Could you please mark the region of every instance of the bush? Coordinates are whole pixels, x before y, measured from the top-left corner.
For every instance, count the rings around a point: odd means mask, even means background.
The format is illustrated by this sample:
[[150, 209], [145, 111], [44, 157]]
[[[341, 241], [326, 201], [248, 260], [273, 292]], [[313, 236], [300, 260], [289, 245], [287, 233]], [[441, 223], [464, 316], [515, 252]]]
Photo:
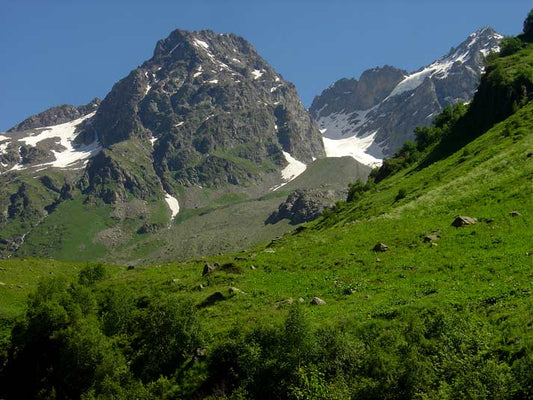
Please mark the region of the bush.
[[196, 348], [200, 346], [202, 341], [202, 336], [196, 309], [192, 303], [170, 297], [170, 298], [157, 299], [148, 306], [140, 317], [137, 328], [136, 339], [133, 345], [136, 350], [132, 366], [133, 371], [144, 381], [154, 380], [162, 376], [170, 376], [182, 367], [186, 361], [192, 357]]
[[79, 276], [79, 284], [88, 286], [91, 285], [106, 278], [107, 274], [105, 267], [101, 264], [91, 266], [89, 265], [80, 271]]
[[501, 47], [500, 54], [500, 56], [504, 57], [505, 56], [511, 55], [517, 52], [523, 47], [523, 43], [519, 38], [515, 37], [507, 37], [502, 40], [500, 47]]
[[359, 179], [354, 183], [350, 183], [348, 189], [347, 202], [350, 202], [358, 200], [364, 192], [371, 190], [375, 186], [373, 177], [372, 179], [370, 176], [366, 183]]
[[407, 190], [404, 188], [400, 188], [395, 198], [395, 201], [398, 201], [405, 198], [407, 195]]

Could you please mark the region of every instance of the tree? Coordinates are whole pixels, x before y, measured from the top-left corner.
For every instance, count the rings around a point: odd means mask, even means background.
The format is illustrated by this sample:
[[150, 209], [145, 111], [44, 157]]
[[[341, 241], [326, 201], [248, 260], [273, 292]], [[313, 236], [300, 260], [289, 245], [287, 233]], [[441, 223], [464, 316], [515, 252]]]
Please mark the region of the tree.
[[522, 39], [527, 42], [533, 42], [533, 10], [531, 10], [526, 18], [524, 22], [523, 29]]

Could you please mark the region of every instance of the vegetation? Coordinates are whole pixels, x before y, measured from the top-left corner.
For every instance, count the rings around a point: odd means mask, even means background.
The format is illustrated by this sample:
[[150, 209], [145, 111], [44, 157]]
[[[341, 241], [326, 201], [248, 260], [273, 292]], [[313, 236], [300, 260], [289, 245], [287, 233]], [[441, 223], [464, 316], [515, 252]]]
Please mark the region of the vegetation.
[[[417, 130], [417, 142], [404, 146], [402, 166], [381, 177], [378, 184], [357, 182], [349, 187], [349, 202], [337, 204], [326, 216], [272, 242], [242, 253], [180, 263], [135, 267], [92, 265], [83, 266], [32, 260], [3, 261], [0, 271], [3, 340], [0, 353], [0, 396], [9, 399], [163, 399], [196, 398], [221, 399], [533, 399], [533, 293], [531, 234], [533, 159], [533, 107], [527, 87], [507, 116], [486, 115], [487, 131], [471, 131], [456, 144], [461, 133], [480, 117], [478, 105], [487, 101], [491, 88], [510, 97], [493, 101], [506, 103], [518, 93], [515, 86], [528, 70], [533, 48], [527, 43], [519, 52], [492, 60], [493, 71], [501, 67], [501, 81], [488, 85], [467, 110], [459, 106], [445, 110], [430, 127]], [[477, 218], [476, 224], [457, 228], [451, 225], [458, 214]], [[25, 310], [21, 314], [20, 296], [33, 288]], [[38, 270], [43, 280], [28, 272], [29, 266]], [[379, 252], [374, 249], [377, 242], [387, 244]], [[315, 296], [325, 302], [312, 306]]]

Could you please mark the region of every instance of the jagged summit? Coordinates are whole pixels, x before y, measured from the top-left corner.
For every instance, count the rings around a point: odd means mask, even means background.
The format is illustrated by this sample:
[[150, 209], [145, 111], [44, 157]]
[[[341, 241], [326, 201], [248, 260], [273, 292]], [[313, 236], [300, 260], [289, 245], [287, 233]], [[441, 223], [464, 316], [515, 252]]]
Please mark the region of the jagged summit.
[[294, 160], [306, 164], [325, 155], [320, 133], [302, 104], [293, 85], [282, 78], [255, 50], [246, 40], [233, 34], [217, 34], [211, 31], [190, 31], [176, 30], [156, 44], [153, 57], [116, 84], [101, 104], [91, 126], [98, 135], [103, 146], [109, 148], [115, 144], [134, 139], [142, 140], [150, 149], [153, 168], [166, 188], [176, 183], [186, 186], [232, 184], [256, 179], [262, 174], [252, 173], [242, 164], [251, 163], [258, 166], [252, 169], [284, 168]]
[[[387, 66], [366, 71], [361, 76], [360, 81], [343, 79], [337, 82], [314, 99], [310, 111], [323, 132], [326, 149], [329, 156], [350, 155], [362, 162], [372, 165], [378, 165], [383, 157], [391, 156], [407, 140], [413, 138], [414, 127], [431, 123], [433, 117], [447, 105], [471, 100], [476, 90], [480, 76], [484, 70], [484, 58], [492, 51], [497, 51], [503, 36], [489, 27], [484, 27], [469, 35], [463, 42], [429, 65], [411, 73]], [[358, 89], [365, 80], [367, 87], [380, 89], [378, 97], [373, 91]]]
[[80, 106], [62, 105], [50, 108], [26, 119], [8, 130], [8, 132], [18, 132], [38, 128], [56, 125], [72, 121], [95, 111], [98, 107], [101, 101], [99, 98], [95, 98], [88, 103], [88, 104]]

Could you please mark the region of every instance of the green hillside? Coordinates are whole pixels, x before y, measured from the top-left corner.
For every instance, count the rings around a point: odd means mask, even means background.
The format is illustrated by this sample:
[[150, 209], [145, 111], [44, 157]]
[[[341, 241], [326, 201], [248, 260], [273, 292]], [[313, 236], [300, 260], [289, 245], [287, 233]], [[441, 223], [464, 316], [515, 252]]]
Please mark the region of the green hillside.
[[[457, 117], [441, 116], [442, 125], [435, 124], [427, 145], [411, 147], [413, 157], [406, 157], [409, 145], [392, 160], [377, 184], [364, 184], [350, 202], [340, 203], [324, 217], [271, 242], [240, 253], [176, 263], [130, 267], [93, 265], [74, 269], [67, 263], [16, 260], [0, 263], [0, 296], [4, 333], [13, 326], [11, 340], [4, 334], [0, 388], [6, 398], [77, 399], [174, 399], [178, 398], [252, 399], [533, 399], [533, 199], [533, 99], [531, 67], [532, 44], [523, 43], [514, 53], [492, 59], [474, 102]], [[464, 131], [481, 117], [480, 106], [506, 86], [512, 106], [504, 113], [485, 115], [485, 131]], [[451, 226], [458, 215], [473, 218], [475, 223], [460, 227]], [[21, 298], [33, 289], [26, 313], [22, 315]], [[206, 262], [216, 269], [202, 275]], [[47, 273], [64, 277], [39, 280]], [[375, 251], [377, 243], [384, 243], [386, 251]], [[28, 266], [39, 269], [39, 274], [28, 274]], [[493, 70], [503, 78], [495, 84]]]

